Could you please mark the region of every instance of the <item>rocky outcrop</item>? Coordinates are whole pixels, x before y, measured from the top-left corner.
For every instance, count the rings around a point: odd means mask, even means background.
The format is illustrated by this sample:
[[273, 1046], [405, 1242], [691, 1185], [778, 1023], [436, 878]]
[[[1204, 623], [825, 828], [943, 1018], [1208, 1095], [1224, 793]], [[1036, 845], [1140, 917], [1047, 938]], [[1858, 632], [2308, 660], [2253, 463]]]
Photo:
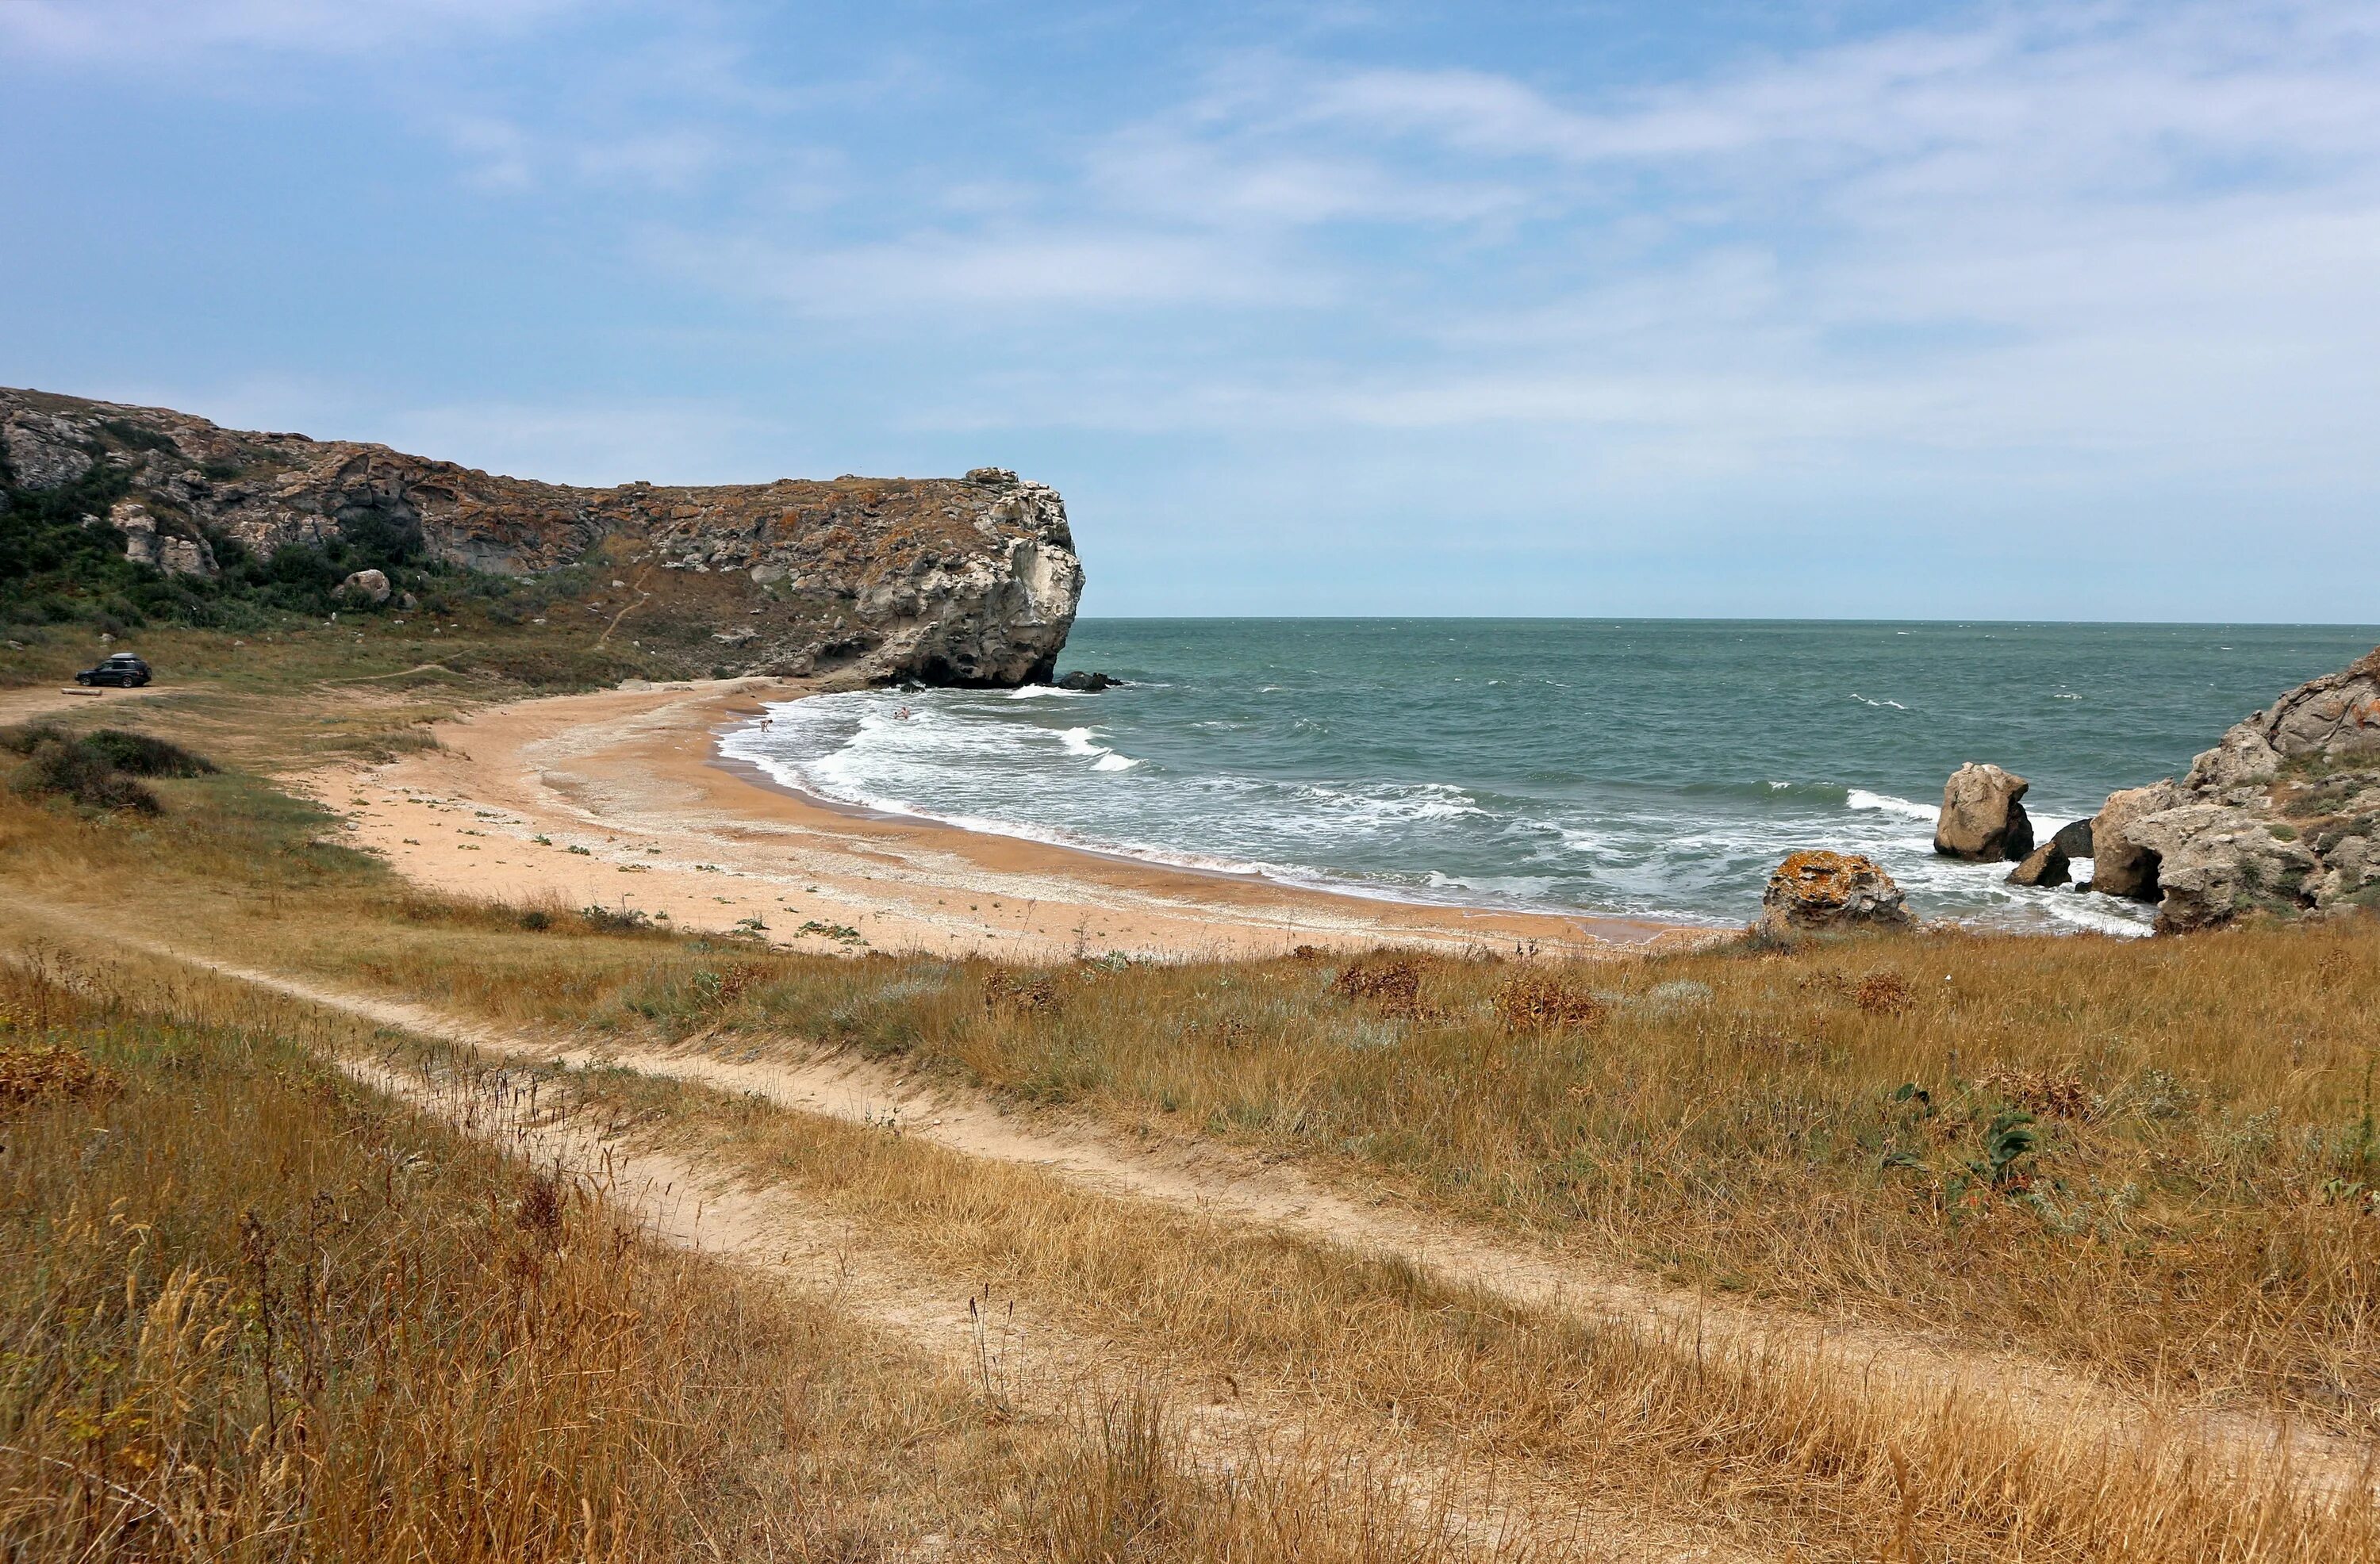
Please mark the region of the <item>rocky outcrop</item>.
[[28, 406], [21, 410], [11, 408], [0, 422], [0, 452], [18, 486], [30, 489], [47, 489], [76, 481], [89, 472], [96, 462], [76, 423], [56, 414]]
[[107, 521], [125, 536], [125, 556], [136, 563], [149, 564], [169, 575], [185, 575], [213, 578], [220, 571], [207, 540], [161, 532], [155, 520], [140, 503], [126, 501], [112, 505]]
[[2380, 649], [2350, 667], [2300, 686], [2228, 731], [2216, 747], [2199, 755], [2186, 776], [2114, 794], [2094, 820], [2095, 891], [2158, 903], [2158, 927], [2179, 931], [2212, 927], [2253, 911], [2289, 915], [2380, 903], [2380, 858], [2373, 847], [2380, 828]]
[[1002, 468], [980, 467], [959, 479], [841, 479], [733, 486], [577, 488], [498, 476], [371, 444], [227, 430], [187, 414], [0, 389], [0, 449], [18, 485], [34, 490], [77, 481], [105, 461], [129, 474], [129, 502], [152, 522], [162, 569], [167, 536], [210, 551], [222, 544], [259, 556], [341, 540], [484, 572], [549, 577], [568, 587], [590, 625], [620, 620], [620, 635], [678, 644], [741, 672], [838, 673], [868, 680], [1000, 686], [1050, 679], [1074, 618], [1084, 579], [1061, 496]]
[[1825, 851], [1807, 851], [1791, 855], [1771, 876], [1765, 892], [1756, 932], [1771, 939], [1789, 939], [1801, 934], [1873, 927], [1903, 927], [1914, 923], [1900, 890], [1888, 873], [1867, 857]]
[[2038, 845], [2019, 863], [2006, 878], [2008, 883], [2031, 888], [2052, 888], [2068, 884], [2070, 879], [2070, 862], [2065, 851], [2055, 839]]
[[1937, 854], [1983, 863], [2024, 858], [2034, 848], [2034, 828], [2020, 801], [2029, 788], [2028, 781], [1994, 765], [1970, 762], [1960, 767], [1946, 782], [1933, 844]]
[[2090, 858], [2094, 856], [2093, 821], [2086, 818], [2071, 822], [2058, 830], [2051, 840], [2069, 859]]

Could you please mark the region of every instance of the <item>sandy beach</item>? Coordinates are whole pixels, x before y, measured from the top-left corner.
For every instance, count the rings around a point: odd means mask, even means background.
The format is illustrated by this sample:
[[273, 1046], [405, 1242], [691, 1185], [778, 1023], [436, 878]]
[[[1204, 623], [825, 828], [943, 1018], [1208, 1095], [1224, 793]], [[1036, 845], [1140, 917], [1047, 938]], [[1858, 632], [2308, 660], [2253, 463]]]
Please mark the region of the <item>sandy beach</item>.
[[796, 680], [750, 679], [621, 689], [492, 706], [434, 729], [440, 746], [381, 765], [322, 767], [288, 780], [345, 819], [356, 843], [383, 855], [403, 876], [443, 891], [524, 903], [630, 908], [685, 929], [760, 928], [773, 944], [821, 952], [914, 952], [1047, 961], [1113, 954], [1179, 959], [1281, 954], [1305, 944], [1335, 951], [1387, 945], [1576, 958], [1623, 955], [1708, 933], [1633, 919], [1525, 914], [1389, 902], [1243, 877], [1190, 870], [846, 809], [789, 791], [714, 753], [719, 733], [809, 688]]

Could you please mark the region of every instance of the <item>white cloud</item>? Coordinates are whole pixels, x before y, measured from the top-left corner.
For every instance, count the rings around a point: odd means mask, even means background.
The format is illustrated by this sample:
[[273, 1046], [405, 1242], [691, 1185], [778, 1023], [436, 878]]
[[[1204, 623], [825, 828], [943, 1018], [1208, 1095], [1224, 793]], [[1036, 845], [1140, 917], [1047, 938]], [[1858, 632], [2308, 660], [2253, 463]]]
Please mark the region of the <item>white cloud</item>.
[[461, 33], [502, 33], [524, 28], [577, 7], [581, 0], [8, 0], [0, 6], [0, 49], [59, 59], [115, 65], [140, 58], [172, 59], [198, 52], [224, 49], [343, 55], [425, 46]]
[[1214, 236], [1108, 226], [995, 226], [969, 232], [927, 231], [879, 242], [823, 247], [750, 237], [721, 242], [710, 236], [680, 233], [650, 240], [649, 252], [673, 269], [745, 295], [771, 298], [810, 316], [897, 321], [977, 312], [986, 326], [1014, 327], [1017, 317], [1059, 309], [1103, 311], [1204, 306], [1316, 306], [1328, 297], [1322, 279], [1293, 273], [1270, 259]]
[[[1100, 374], [949, 393], [953, 419], [1134, 430], [1565, 428], [1608, 446], [1637, 442], [1691, 468], [1855, 452], [1967, 462], [1997, 450], [2012, 465], [2265, 474], [2277, 482], [2380, 483], [2370, 442], [2380, 329], [2380, 14], [2341, 4], [2004, 8], [1977, 29], [1900, 33], [1685, 81], [1568, 101], [1518, 79], [1479, 71], [1344, 71], [1262, 61], [1191, 103], [1100, 140], [1074, 198], [1131, 222], [1235, 238], [1364, 222], [1475, 235], [1467, 245], [1271, 246], [1268, 297], [1294, 297], [1299, 278], [1321, 279], [1331, 349], [1301, 335], [1234, 365], [1160, 345]], [[1234, 292], [1154, 289], [1147, 302], [1244, 302]], [[905, 279], [893, 272], [879, 302], [897, 308]]]

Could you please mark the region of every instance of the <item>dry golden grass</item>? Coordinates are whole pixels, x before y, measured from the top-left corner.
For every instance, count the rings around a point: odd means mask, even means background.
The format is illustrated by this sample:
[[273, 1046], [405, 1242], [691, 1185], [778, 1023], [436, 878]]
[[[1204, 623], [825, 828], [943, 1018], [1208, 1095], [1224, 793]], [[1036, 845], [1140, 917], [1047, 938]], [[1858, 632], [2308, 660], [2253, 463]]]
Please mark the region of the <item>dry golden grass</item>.
[[[1800, 1353], [1706, 1352], [1691, 1326], [1665, 1332], [1549, 1315], [1426, 1279], [1410, 1266], [1072, 1189], [1036, 1170], [972, 1159], [887, 1131], [786, 1112], [761, 1102], [614, 1070], [536, 1073], [547, 1106], [567, 1097], [618, 1134], [803, 1192], [912, 1265], [919, 1279], [965, 1278], [1032, 1303], [1186, 1390], [1286, 1398], [1316, 1420], [1341, 1420], [1355, 1442], [1416, 1434], [1459, 1458], [1515, 1462], [1529, 1483], [1591, 1490], [1603, 1505], [1686, 1518], [1797, 1556], [1852, 1558], [2273, 1558], [2376, 1557], [2369, 1499], [2313, 1504], [2280, 1473], [2253, 1465], [2225, 1473], [2178, 1425], [2176, 1438], [2081, 1416], [2053, 1430], [2002, 1404], [1923, 1391], [1907, 1395]], [[434, 1045], [420, 1051], [443, 1069], [471, 1069], [470, 1057]]]
[[2042, 1351], [2136, 1387], [2276, 1408], [2362, 1434], [2380, 1421], [2380, 1157], [2369, 1017], [2380, 1004], [2380, 929], [2369, 921], [2133, 945], [2093, 939], [1916, 937], [1782, 956], [1716, 952], [1561, 976], [1605, 1012], [1598, 1027], [1512, 1027], [1503, 1013], [1512, 969], [1417, 959], [1411, 994], [1343, 998], [1330, 966], [1303, 962], [1006, 975], [977, 964], [806, 959], [713, 941], [601, 942], [525, 934], [502, 912], [432, 915], [390, 908], [355, 928], [241, 925], [277, 962], [512, 1023], [747, 1049], [778, 1037], [816, 1038], [948, 1073], [1027, 1106], [1087, 1108], [1130, 1126], [1245, 1144], [1469, 1217], [1551, 1234], [1679, 1285], [1947, 1330], [1972, 1343]]
[[[1475, 1219], [1535, 1230], [1682, 1284], [1944, 1331], [2088, 1364], [2130, 1387], [2282, 1409], [2368, 1437], [2380, 1406], [2380, 1203], [2374, 1103], [2380, 927], [2371, 920], [2145, 942], [1925, 934], [1779, 952], [1728, 949], [1571, 972], [1407, 957], [1175, 967], [1097, 964], [1021, 973], [977, 963], [803, 958], [736, 942], [601, 931], [563, 910], [459, 906], [406, 893], [354, 854], [309, 844], [306, 817], [231, 778], [169, 783], [161, 822], [90, 821], [0, 803], [0, 878], [201, 947], [513, 1024], [758, 1050], [815, 1037], [989, 1087], [1018, 1106], [1082, 1109], [1161, 1134], [1227, 1140]], [[2252, 1558], [2372, 1555], [2369, 1509], [2309, 1507], [2277, 1477], [2217, 1474], [2183, 1442], [2137, 1446], [1967, 1404], [1919, 1409], [1790, 1362], [1716, 1363], [1657, 1331], [1590, 1328], [1439, 1287], [1404, 1269], [1065, 1191], [1035, 1175], [631, 1077], [602, 1076], [577, 1088], [831, 1203], [932, 1267], [1000, 1275], [1179, 1370], [1237, 1361], [1357, 1420], [1392, 1421], [1562, 1473], [1621, 1473], [1657, 1507], [1728, 1516], [1820, 1554]]]
[[299, 1040], [292, 1012], [200, 983], [122, 1000], [105, 974], [63, 974], [38, 955], [0, 968], [6, 1049], [79, 1058], [122, 1086], [103, 1097], [44, 1093], [0, 1108], [0, 1557], [48, 1560], [879, 1558], [923, 1546], [985, 1558], [1088, 1561], [1141, 1558], [1358, 1561], [1452, 1558], [1390, 1496], [1316, 1461], [1257, 1460], [1230, 1484], [1196, 1468], [1158, 1396], [1129, 1387], [1086, 1409], [1080, 1423], [1022, 1422], [991, 1412], [978, 1391], [835, 1315], [709, 1260], [649, 1243], [586, 1186], [524, 1169], [347, 1083]]

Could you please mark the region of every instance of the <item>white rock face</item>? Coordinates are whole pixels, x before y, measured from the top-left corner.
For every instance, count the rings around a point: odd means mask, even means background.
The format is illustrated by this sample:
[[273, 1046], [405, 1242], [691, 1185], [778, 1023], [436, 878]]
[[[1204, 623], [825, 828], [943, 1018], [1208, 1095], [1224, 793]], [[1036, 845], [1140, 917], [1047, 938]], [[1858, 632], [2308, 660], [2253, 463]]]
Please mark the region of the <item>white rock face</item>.
[[111, 508], [108, 521], [126, 536], [126, 557], [135, 563], [152, 565], [169, 575], [185, 575], [213, 578], [220, 571], [210, 546], [201, 539], [164, 534], [142, 504], [120, 501]]
[[0, 443], [18, 485], [27, 489], [45, 489], [78, 480], [91, 469], [93, 459], [78, 444], [78, 432], [68, 421], [53, 417], [46, 418], [29, 410], [8, 418], [0, 426]]

